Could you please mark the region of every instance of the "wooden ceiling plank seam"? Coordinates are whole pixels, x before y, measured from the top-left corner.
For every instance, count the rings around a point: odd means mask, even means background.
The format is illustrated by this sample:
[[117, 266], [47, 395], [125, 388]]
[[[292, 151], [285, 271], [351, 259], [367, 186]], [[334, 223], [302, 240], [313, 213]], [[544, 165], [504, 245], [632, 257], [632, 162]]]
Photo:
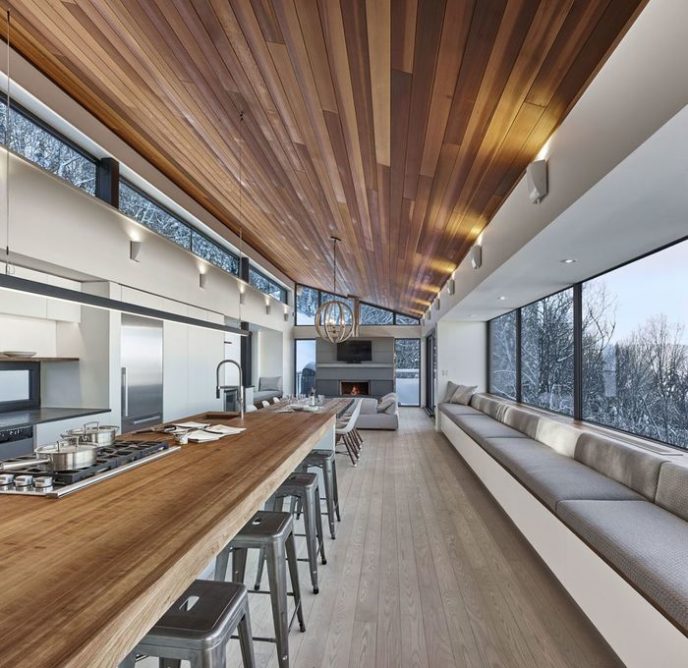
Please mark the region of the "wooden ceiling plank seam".
[[[320, 16], [325, 40], [337, 103], [349, 164], [353, 172], [353, 181], [357, 199], [357, 208], [359, 220], [364, 221], [370, 217], [370, 208], [368, 200], [368, 191], [377, 187], [375, 181], [371, 183], [366, 182], [355, 106], [352, 80], [344, 34], [343, 19], [337, 3], [325, 3], [326, 10], [321, 6]], [[370, 227], [372, 232], [376, 228], [371, 217]]]
[[391, 64], [391, 7], [390, 0], [378, 0], [366, 3], [366, 20], [368, 40], [369, 66], [371, 86], [376, 163], [389, 166], [390, 162]]
[[258, 23], [264, 40], [267, 42], [280, 43], [284, 44], [284, 40], [278, 22], [271, 4], [269, 0], [251, 0], [251, 7]]
[[446, 0], [436, 0], [420, 4], [417, 18], [416, 33], [416, 47], [414, 51], [414, 58], [410, 108], [410, 122], [407, 143], [403, 196], [409, 199], [415, 199], [416, 191], [428, 121], [432, 93], [437, 70], [442, 29], [445, 14]]
[[525, 99], [528, 91], [548, 53], [557, 31], [563, 23], [573, 0], [562, 3], [551, 3], [545, 10], [537, 11], [537, 5], [533, 3], [532, 21], [500, 96], [500, 102], [491, 117], [478, 152], [480, 157], [469, 169], [462, 190], [449, 218], [449, 237], [457, 230], [463, 218], [469, 211], [471, 196], [462, 196], [465, 191], [475, 192], [479, 187], [481, 180], [485, 178], [489, 167], [497, 157], [499, 148], [505, 146], [508, 140], [510, 130]]
[[420, 174], [433, 177], [439, 156], [440, 149], [446, 132], [452, 101], [457, 93], [457, 85], [461, 68], [466, 52], [468, 36], [475, 8], [475, 0], [467, 0], [462, 2], [449, 2], [446, 8], [440, 41], [437, 71], [434, 80], [425, 139], [421, 161]]
[[392, 43], [390, 68], [412, 74], [415, 51], [417, 12], [418, 0], [394, 0], [392, 16], [392, 35], [398, 37]]

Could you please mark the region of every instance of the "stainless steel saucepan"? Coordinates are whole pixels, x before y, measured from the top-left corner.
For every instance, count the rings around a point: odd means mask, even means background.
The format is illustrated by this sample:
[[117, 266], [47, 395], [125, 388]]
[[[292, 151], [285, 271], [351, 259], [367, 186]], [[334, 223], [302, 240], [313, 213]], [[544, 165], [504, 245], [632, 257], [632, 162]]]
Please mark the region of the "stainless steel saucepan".
[[26, 459], [8, 462], [0, 462], [0, 472], [12, 471], [40, 464], [47, 464], [54, 471], [72, 471], [86, 468], [95, 464], [98, 450], [96, 446], [75, 443], [71, 440], [61, 440], [54, 444], [39, 447], [35, 451], [36, 459]]
[[81, 427], [70, 429], [62, 436], [76, 437], [79, 443], [93, 445], [99, 447], [111, 446], [115, 440], [118, 428], [113, 425], [102, 425], [97, 421], [93, 421], [85, 424]]

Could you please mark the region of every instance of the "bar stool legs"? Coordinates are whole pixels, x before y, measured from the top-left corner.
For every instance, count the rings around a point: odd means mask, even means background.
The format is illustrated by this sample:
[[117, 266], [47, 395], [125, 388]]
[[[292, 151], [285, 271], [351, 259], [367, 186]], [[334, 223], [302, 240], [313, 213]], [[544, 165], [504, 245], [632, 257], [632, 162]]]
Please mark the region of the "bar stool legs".
[[275, 638], [254, 638], [254, 640], [276, 642], [279, 668], [289, 668], [288, 636], [290, 623], [288, 617], [287, 600], [287, 563], [297, 615], [301, 632], [306, 630], [303, 614], [293, 527], [293, 518], [285, 512], [258, 512], [254, 517], [218, 556], [215, 565], [215, 580], [225, 579], [230, 553], [232, 554], [232, 580], [243, 584], [245, 577], [247, 550], [253, 548], [260, 549], [267, 561], [267, 566], [273, 619], [275, 630]]
[[325, 498], [327, 509], [327, 515], [331, 538], [335, 539], [336, 535], [335, 524], [335, 517], [341, 522], [339, 507], [336, 471], [335, 453], [331, 450], [313, 450], [303, 461], [301, 467], [301, 472], [307, 472], [309, 468], [319, 468], [323, 474]]

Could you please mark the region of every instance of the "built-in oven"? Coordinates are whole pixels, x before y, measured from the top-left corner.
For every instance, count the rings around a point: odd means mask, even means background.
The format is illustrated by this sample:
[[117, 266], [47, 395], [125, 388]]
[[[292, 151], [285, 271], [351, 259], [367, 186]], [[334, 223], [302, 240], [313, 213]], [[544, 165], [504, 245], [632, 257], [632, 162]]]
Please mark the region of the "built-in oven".
[[40, 362], [21, 362], [0, 362], [0, 413], [11, 411], [33, 409], [40, 407]]
[[34, 450], [34, 430], [32, 426], [24, 426], [26, 427], [8, 428], [0, 428], [0, 460], [4, 461], [32, 454]]

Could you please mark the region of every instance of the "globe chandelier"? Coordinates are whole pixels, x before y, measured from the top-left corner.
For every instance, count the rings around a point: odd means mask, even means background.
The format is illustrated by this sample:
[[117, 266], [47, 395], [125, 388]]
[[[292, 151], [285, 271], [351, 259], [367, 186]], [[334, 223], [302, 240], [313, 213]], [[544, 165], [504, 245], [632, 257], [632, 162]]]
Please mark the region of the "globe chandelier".
[[[341, 343], [352, 337], [356, 329], [355, 315], [349, 304], [332, 299], [322, 303], [316, 311], [314, 318], [315, 328], [319, 337], [333, 344]], [[336, 294], [337, 266], [337, 243], [341, 240], [337, 237], [332, 235], [333, 247], [333, 293]]]

